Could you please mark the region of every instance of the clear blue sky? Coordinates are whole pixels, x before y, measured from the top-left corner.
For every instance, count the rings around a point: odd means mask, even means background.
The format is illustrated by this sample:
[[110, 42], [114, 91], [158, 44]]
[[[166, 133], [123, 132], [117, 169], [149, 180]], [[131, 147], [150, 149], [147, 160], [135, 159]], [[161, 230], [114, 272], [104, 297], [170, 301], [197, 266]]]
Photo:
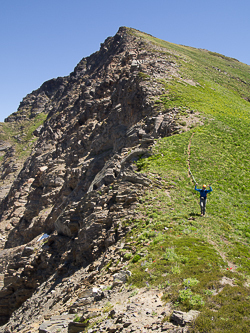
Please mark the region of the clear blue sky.
[[1, 45], [0, 60], [0, 122], [17, 109], [22, 98], [32, 91], [36, 89], [45, 81], [55, 77], [68, 75], [82, 58], [91, 54], [99, 49], [101, 43], [109, 36], [113, 36], [120, 26], [132, 27], [173, 43], [208, 49], [237, 59], [250, 65], [250, 45], [249, 41], [250, 25], [250, 0], [212, 0], [208, 1], [194, 0], [101, 0], [2, 0], [0, 10], [0, 41]]

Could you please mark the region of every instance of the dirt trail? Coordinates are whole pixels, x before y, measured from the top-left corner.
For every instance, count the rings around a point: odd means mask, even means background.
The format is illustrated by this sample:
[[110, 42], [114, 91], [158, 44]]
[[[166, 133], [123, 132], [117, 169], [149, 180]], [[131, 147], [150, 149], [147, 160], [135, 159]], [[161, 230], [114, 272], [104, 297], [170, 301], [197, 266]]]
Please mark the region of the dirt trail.
[[[123, 321], [130, 323], [128, 329], [123, 329], [123, 332], [129, 332], [133, 331], [140, 332], [162, 331], [162, 326], [166, 326], [165, 329], [177, 328], [172, 324], [168, 322], [164, 325], [162, 321], [165, 316], [170, 316], [171, 310], [170, 304], [166, 304], [161, 300], [162, 294], [159, 290], [148, 290], [145, 288], [141, 289], [136, 289], [133, 291], [122, 290], [124, 291], [117, 293], [117, 292], [113, 294], [110, 300], [110, 304], [112, 304], [116, 319], [119, 323], [119, 317], [123, 318]], [[103, 304], [99, 304], [105, 307], [105, 303], [108, 300], [103, 300]], [[104, 329], [106, 324], [102, 324], [100, 328]]]
[[[235, 272], [237, 270], [237, 266], [231, 262], [227, 260], [226, 255], [218, 248], [217, 244], [208, 237], [207, 239], [210, 244], [213, 245], [216, 250], [224, 261], [227, 262], [229, 269], [230, 269]], [[188, 153], [188, 175], [189, 179], [191, 176], [193, 180], [195, 183], [195, 180], [191, 172], [190, 162], [191, 150], [192, 139], [194, 135], [194, 131], [191, 136], [189, 141], [187, 155]]]
[[194, 182], [195, 182], [194, 178], [191, 172], [190, 162], [191, 150], [191, 145], [192, 139], [194, 135], [194, 133], [192, 133], [192, 134], [189, 141], [187, 155], [188, 153], [188, 176], [190, 179], [191, 175]]

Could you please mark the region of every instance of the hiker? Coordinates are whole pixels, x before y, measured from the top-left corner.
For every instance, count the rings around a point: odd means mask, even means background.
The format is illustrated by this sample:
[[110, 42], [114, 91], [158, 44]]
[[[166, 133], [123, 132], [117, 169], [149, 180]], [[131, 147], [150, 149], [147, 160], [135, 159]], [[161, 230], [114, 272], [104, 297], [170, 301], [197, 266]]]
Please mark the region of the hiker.
[[208, 185], [210, 189], [208, 190], [206, 190], [206, 185], [203, 185], [202, 189], [197, 189], [198, 182], [197, 184], [196, 182], [195, 189], [196, 191], [200, 192], [200, 202], [201, 212], [201, 216], [205, 216], [206, 204], [207, 197], [207, 193], [211, 192], [212, 190], [212, 189], [211, 185]]

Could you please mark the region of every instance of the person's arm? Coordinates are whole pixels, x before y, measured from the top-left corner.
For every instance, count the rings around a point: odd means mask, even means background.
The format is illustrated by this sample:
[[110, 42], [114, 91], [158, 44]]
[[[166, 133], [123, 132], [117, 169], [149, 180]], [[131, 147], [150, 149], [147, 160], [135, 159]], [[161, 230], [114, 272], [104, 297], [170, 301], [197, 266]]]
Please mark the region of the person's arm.
[[212, 191], [212, 189], [211, 185], [209, 185], [210, 189], [206, 192], [208, 193]]
[[200, 192], [201, 190], [196, 188], [198, 187], [197, 186], [198, 184], [196, 182], [195, 186], [195, 190]]

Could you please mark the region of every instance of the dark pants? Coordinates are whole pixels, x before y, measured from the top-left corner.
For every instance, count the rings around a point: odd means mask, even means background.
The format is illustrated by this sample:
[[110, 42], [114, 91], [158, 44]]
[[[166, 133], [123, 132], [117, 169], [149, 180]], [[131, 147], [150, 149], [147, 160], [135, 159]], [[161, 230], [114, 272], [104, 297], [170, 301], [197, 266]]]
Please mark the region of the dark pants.
[[206, 205], [206, 198], [202, 197], [200, 197], [200, 201], [201, 213], [203, 215], [205, 215]]

